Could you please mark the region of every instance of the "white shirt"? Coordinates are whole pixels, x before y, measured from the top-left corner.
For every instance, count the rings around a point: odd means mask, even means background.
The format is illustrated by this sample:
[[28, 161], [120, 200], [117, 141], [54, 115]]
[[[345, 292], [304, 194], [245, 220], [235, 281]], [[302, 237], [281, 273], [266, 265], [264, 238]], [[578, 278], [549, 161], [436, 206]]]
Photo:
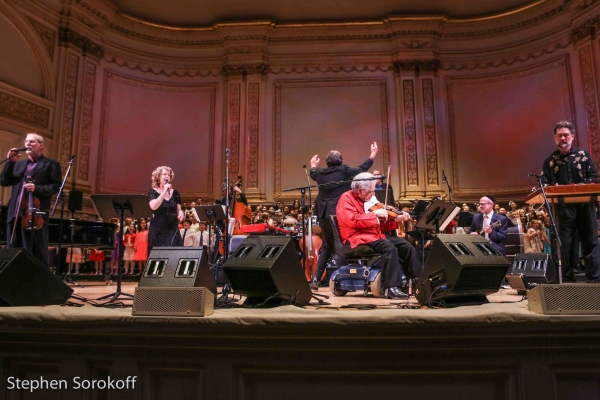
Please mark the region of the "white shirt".
[[187, 233], [185, 229], [180, 229], [179, 231], [183, 240], [183, 245], [186, 247], [191, 247], [196, 245], [194, 236], [195, 232], [190, 228], [191, 229], [187, 229]]
[[[487, 217], [487, 226], [491, 225], [491, 220], [494, 213], [493, 209], [490, 213], [486, 214], [483, 214], [483, 225], [485, 228], [486, 224], [486, 215]], [[485, 233], [485, 237], [489, 242], [489, 234], [487, 233]]]

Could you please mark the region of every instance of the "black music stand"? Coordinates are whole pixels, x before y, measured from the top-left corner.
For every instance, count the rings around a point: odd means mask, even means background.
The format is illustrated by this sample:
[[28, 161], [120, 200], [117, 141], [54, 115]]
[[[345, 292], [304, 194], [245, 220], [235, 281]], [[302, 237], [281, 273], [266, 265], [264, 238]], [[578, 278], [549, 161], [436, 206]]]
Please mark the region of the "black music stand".
[[211, 225], [215, 224], [218, 220], [226, 220], [227, 218], [224, 210], [222, 206], [223, 205], [215, 204], [216, 205], [198, 206], [194, 208], [200, 220], [207, 221], [208, 225], [208, 229], [209, 239], [208, 248], [211, 249], [211, 244], [210, 240], [211, 236]]
[[435, 230], [436, 234], [445, 229], [446, 227], [454, 217], [461, 209], [453, 203], [447, 202], [440, 200], [435, 200], [429, 207], [416, 225], [417, 228], [426, 229], [431, 229]]
[[474, 213], [461, 211], [460, 213], [459, 211], [458, 227], [469, 228], [471, 227], [473, 218], [473, 214]]
[[[119, 235], [123, 234], [125, 212], [128, 212], [128, 217], [137, 218], [148, 217], [152, 215], [147, 195], [141, 194], [123, 194], [119, 195], [111, 194], [96, 194], [91, 196], [93, 204], [99, 216], [106, 220], [110, 218], [120, 218], [119, 227]], [[111, 298], [108, 303], [114, 302], [122, 295], [131, 298], [135, 297], [133, 295], [121, 292], [121, 271], [123, 266], [124, 244], [123, 240], [119, 240], [119, 259], [117, 273], [117, 292], [96, 299], [101, 300]]]

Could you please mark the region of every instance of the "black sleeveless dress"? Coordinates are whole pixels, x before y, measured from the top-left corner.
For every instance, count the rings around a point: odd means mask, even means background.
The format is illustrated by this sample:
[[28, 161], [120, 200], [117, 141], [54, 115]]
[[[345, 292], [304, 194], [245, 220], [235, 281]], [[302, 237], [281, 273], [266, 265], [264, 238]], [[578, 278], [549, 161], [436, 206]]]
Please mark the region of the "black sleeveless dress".
[[[152, 217], [150, 225], [148, 241], [149, 253], [154, 246], [182, 246], [183, 242], [178, 228], [179, 223], [177, 215], [177, 204], [181, 204], [180, 194], [177, 190], [173, 190], [173, 194], [169, 200], [163, 200], [159, 208], [153, 211]], [[151, 189], [148, 193], [148, 200], [151, 201], [158, 198], [161, 195], [155, 189]]]

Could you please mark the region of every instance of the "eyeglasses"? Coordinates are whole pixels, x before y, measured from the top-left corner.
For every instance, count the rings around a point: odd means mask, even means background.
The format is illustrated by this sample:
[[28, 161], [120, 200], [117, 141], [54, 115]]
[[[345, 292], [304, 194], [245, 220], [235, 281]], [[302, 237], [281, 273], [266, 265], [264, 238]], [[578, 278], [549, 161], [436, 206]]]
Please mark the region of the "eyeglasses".
[[491, 204], [493, 203], [487, 202], [485, 203], [478, 203], [478, 205], [483, 206], [484, 205]]

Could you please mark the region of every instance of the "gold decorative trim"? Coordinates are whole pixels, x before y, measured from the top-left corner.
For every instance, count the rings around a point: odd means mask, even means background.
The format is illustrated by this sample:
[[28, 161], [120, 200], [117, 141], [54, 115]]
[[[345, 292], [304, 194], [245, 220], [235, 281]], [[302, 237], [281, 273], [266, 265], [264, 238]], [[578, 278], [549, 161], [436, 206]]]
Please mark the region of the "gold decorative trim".
[[94, 63], [87, 61], [85, 67], [83, 87], [83, 96], [81, 116], [80, 132], [78, 156], [77, 167], [77, 178], [86, 181], [89, 179], [89, 171], [90, 165], [89, 161], [91, 145], [93, 110], [93, 105], [95, 89], [96, 67]]
[[112, 81], [144, 89], [174, 92], [184, 92], [188, 93], [201, 92], [210, 92], [210, 101], [208, 143], [208, 171], [205, 178], [207, 181], [208, 192], [201, 193], [199, 192], [181, 194], [191, 197], [216, 198], [213, 189], [215, 163], [214, 159], [215, 133], [215, 116], [217, 84], [200, 84], [186, 85], [144, 81], [120, 75], [112, 71], [105, 70], [104, 76], [103, 99], [100, 132], [100, 148], [98, 163], [98, 170], [97, 193], [107, 193], [126, 192], [123, 190], [111, 188], [106, 186], [106, 176], [105, 171], [108, 135], [107, 128], [107, 123], [110, 112], [110, 107], [106, 100], [110, 98], [111, 86]]
[[57, 32], [48, 28], [34, 19], [27, 16], [26, 15], [27, 19], [34, 28], [38, 34], [42, 42], [48, 53], [51, 60], [53, 60], [55, 44], [56, 40]]
[[247, 119], [247, 159], [247, 163], [246, 167], [247, 175], [247, 187], [252, 188], [258, 188], [258, 171], [259, 149], [259, 117], [260, 95], [260, 82], [248, 82]]
[[387, 110], [388, 106], [387, 101], [386, 79], [356, 79], [354, 80], [309, 80], [275, 81], [275, 114], [274, 118], [275, 140], [275, 155], [274, 176], [275, 174], [274, 195], [276, 198], [291, 197], [295, 195], [282, 193], [281, 176], [282, 154], [281, 141], [281, 93], [282, 89], [293, 88], [327, 87], [377, 86], [380, 86], [380, 91], [382, 130], [382, 140], [381, 147], [383, 150], [383, 161], [385, 165], [389, 164], [390, 155], [388, 117]]
[[50, 110], [47, 108], [5, 92], [0, 92], [0, 115], [12, 119], [35, 125], [44, 129], [48, 129], [50, 117]]
[[581, 75], [582, 85], [584, 94], [588, 136], [588, 141], [591, 155], [594, 162], [598, 166], [600, 162], [600, 133], [596, 84], [596, 78], [594, 72], [594, 63], [592, 59], [591, 45], [588, 45], [579, 50], [579, 55]]
[[417, 145], [415, 121], [414, 83], [412, 79], [402, 80], [403, 91], [404, 139], [406, 159], [407, 182], [407, 186], [418, 186], [418, 166]]
[[[531, 75], [551, 69], [560, 68], [562, 73], [562, 81], [565, 104], [568, 104], [565, 114], [566, 119], [572, 121], [574, 113], [568, 66], [568, 54], [545, 63], [509, 72], [489, 76], [471, 77], [447, 77], [446, 80], [449, 128], [449, 133], [451, 140], [451, 154], [452, 162], [454, 195], [480, 195], [480, 190], [461, 189], [459, 180], [458, 159], [456, 137], [453, 95], [453, 87], [458, 84], [466, 84], [503, 81]], [[501, 188], [487, 190], [491, 194], [516, 193], [522, 191], [523, 187], [518, 188], [500, 189]]]
[[600, 15], [596, 15], [596, 16], [588, 20], [581, 24], [576, 28], [572, 30], [570, 38], [573, 42], [577, 42], [582, 39], [586, 37], [591, 37], [589, 38], [594, 39], [597, 33], [600, 29]]
[[420, 71], [427, 72], [435, 72], [439, 69], [440, 65], [439, 60], [435, 59], [408, 59], [404, 60], [399, 60], [392, 63], [391, 67], [396, 73], [407, 72], [414, 72], [416, 77], [420, 76], [419, 75]]
[[222, 74], [226, 77], [233, 76], [241, 76], [245, 77], [248, 75], [258, 75], [256, 74], [265, 75], [268, 70], [268, 65], [263, 63], [258, 64], [251, 64], [231, 65], [227, 65], [223, 66], [222, 70]]
[[426, 151], [427, 177], [428, 185], [439, 185], [437, 154], [437, 145], [434, 96], [433, 79], [428, 78], [422, 80], [424, 124], [425, 147]]
[[81, 35], [69, 28], [61, 27], [59, 30], [59, 45], [64, 46], [72, 45], [76, 48], [80, 49], [83, 55], [91, 55], [99, 60], [103, 57], [104, 51], [102, 47], [86, 37]]
[[62, 169], [65, 170], [68, 166], [72, 149], [72, 144], [75, 113], [75, 104], [77, 84], [77, 80], [79, 65], [79, 56], [69, 52], [67, 61], [65, 87], [63, 103], [63, 113], [62, 117], [60, 141], [59, 160]]
[[239, 166], [239, 162], [240, 120], [241, 98], [241, 83], [230, 83], [228, 94], [229, 99], [228, 104], [227, 141], [230, 152], [229, 165], [229, 170], [230, 176], [235, 176], [240, 173]]

